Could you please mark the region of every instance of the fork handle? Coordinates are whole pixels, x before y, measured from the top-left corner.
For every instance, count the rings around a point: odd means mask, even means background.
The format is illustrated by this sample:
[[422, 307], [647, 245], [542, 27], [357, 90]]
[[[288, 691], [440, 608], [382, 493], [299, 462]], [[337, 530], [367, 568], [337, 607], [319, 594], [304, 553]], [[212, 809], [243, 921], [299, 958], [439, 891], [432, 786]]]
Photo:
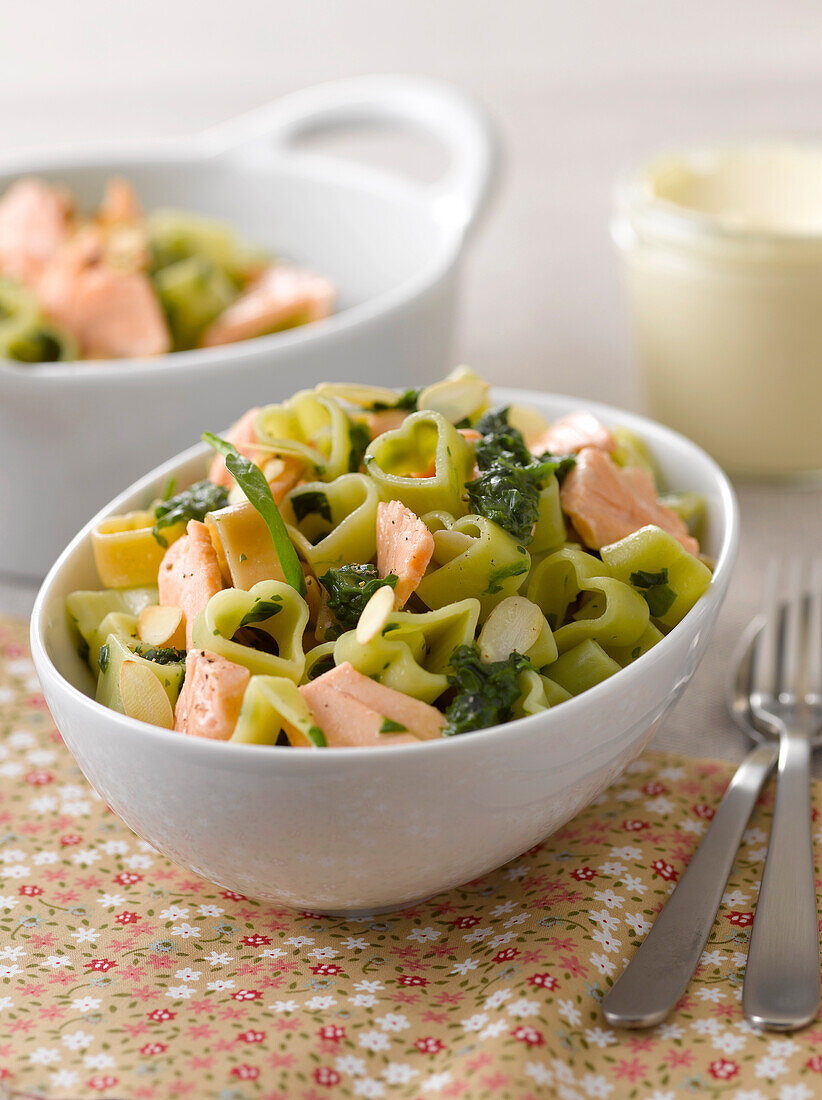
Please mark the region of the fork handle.
[[708, 830], [673, 892], [636, 954], [602, 1003], [605, 1018], [611, 1025], [629, 1028], [651, 1027], [663, 1021], [683, 994], [700, 959], [709, 935], [744, 832], [759, 794], [776, 760], [776, 746], [765, 745], [754, 749], [739, 766], [730, 783]]
[[743, 990], [743, 1013], [750, 1021], [759, 1027], [777, 1030], [791, 1030], [805, 1025], [815, 1017], [820, 998], [819, 930], [812, 845], [810, 783], [811, 740], [808, 734], [787, 728], [780, 735], [779, 771], [771, 834], [752, 931]]

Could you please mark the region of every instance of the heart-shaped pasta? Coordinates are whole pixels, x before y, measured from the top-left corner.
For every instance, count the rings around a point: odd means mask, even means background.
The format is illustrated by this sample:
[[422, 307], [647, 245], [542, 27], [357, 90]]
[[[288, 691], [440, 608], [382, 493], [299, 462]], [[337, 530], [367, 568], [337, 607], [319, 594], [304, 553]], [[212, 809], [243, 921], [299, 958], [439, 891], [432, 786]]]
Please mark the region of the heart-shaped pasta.
[[324, 481], [331, 481], [352, 469], [352, 449], [356, 449], [352, 433], [353, 423], [336, 401], [312, 391], [300, 391], [285, 403], [268, 405], [259, 411], [255, 423], [256, 443], [262, 451], [268, 450], [273, 454], [287, 454], [303, 458], [307, 464], [314, 467], [319, 478]]
[[555, 706], [571, 697], [571, 693], [549, 678], [534, 671], [529, 670], [520, 674], [518, 680], [522, 693], [514, 708], [514, 717], [525, 717]]
[[560, 487], [556, 477], [552, 475], [544, 488], [540, 490], [538, 504], [539, 514], [535, 525], [532, 540], [528, 545], [531, 556], [560, 548], [566, 540], [567, 531], [560, 499]]
[[450, 422], [435, 411], [420, 411], [407, 417], [400, 428], [383, 433], [370, 444], [365, 453], [365, 470], [375, 481], [381, 498], [386, 501], [399, 500], [418, 515], [440, 509], [457, 516], [466, 513], [464, 486], [472, 475], [474, 458], [472, 448]]
[[431, 569], [420, 583], [416, 594], [431, 609], [442, 608], [452, 601], [455, 592], [480, 600], [482, 621], [502, 599], [518, 592], [530, 568], [530, 554], [514, 538], [492, 521], [477, 515], [468, 515], [455, 519], [447, 513], [440, 511], [426, 514], [423, 519], [434, 537], [435, 546]]
[[316, 724], [307, 703], [292, 680], [284, 677], [256, 675], [252, 677], [245, 691], [239, 716], [230, 740], [236, 742], [273, 745], [277, 743], [280, 731], [284, 730], [291, 745], [295, 747], [326, 747], [326, 737]]
[[379, 634], [363, 645], [356, 640], [356, 631], [347, 631], [334, 644], [334, 660], [337, 665], [347, 661], [359, 672], [375, 679], [385, 685], [427, 703], [433, 703], [447, 688], [446, 670], [455, 647], [473, 642], [480, 609], [476, 599], [464, 599], [440, 610], [419, 614], [398, 611], [391, 613]]
[[376, 553], [376, 520], [379, 497], [374, 479], [362, 474], [344, 474], [332, 483], [314, 482], [304, 484], [291, 491], [281, 505], [283, 517], [292, 530], [292, 536], [299, 552], [318, 575], [345, 562], [364, 563], [369, 561]]
[[[249, 591], [227, 589], [215, 594], [195, 621], [193, 632], [193, 647], [210, 651], [246, 668], [254, 675], [284, 676], [296, 683], [301, 679], [305, 665], [303, 635], [309, 615], [307, 603], [290, 585], [274, 580], [267, 580], [254, 585]], [[243, 630], [254, 632], [246, 641], [254, 641], [256, 648], [243, 640]]]
[[[548, 555], [533, 571], [527, 589], [527, 597], [541, 608], [553, 630], [559, 653], [563, 654], [588, 638], [604, 646], [628, 646], [636, 643], [648, 626], [649, 610], [646, 601], [629, 586], [611, 576], [608, 566], [590, 554], [570, 546]], [[565, 621], [572, 604], [576, 604], [569, 623]]]

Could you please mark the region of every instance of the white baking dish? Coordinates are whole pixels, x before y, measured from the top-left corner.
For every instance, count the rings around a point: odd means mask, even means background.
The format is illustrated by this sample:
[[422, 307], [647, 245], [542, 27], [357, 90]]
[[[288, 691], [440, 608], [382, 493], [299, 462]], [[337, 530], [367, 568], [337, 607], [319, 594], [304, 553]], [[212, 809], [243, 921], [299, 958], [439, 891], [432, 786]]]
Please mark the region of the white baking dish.
[[[94, 204], [108, 175], [120, 172], [133, 181], [146, 207], [175, 206], [226, 218], [247, 237], [332, 277], [340, 289], [339, 311], [330, 319], [291, 331], [223, 347], [177, 353], [155, 360], [123, 360], [28, 366], [0, 361], [0, 572], [31, 576], [42, 575], [76, 529], [127, 482], [198, 438], [205, 425], [220, 430], [250, 405], [276, 400], [320, 380], [351, 379], [401, 387], [440, 377], [449, 365], [459, 261], [467, 236], [487, 200], [495, 164], [494, 138], [488, 122], [477, 106], [450, 87], [418, 78], [382, 76], [351, 79], [298, 92], [192, 138], [142, 147], [54, 150], [33, 158], [0, 160], [0, 191], [22, 173], [64, 181], [84, 204]], [[316, 131], [373, 124], [414, 128], [440, 141], [451, 157], [447, 173], [433, 185], [423, 185], [374, 168], [297, 150], [296, 140]]]

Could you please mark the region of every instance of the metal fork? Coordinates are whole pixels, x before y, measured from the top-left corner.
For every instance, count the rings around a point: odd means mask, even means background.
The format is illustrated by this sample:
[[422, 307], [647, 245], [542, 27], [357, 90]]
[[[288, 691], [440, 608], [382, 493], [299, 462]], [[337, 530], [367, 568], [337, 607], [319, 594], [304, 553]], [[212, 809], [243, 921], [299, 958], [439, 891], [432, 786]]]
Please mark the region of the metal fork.
[[[789, 1031], [807, 1024], [815, 1017], [820, 999], [819, 921], [817, 911], [811, 825], [810, 767], [813, 736], [822, 722], [822, 562], [815, 561], [810, 571], [810, 595], [805, 593], [806, 566], [793, 560], [784, 567], [772, 562], [766, 580], [765, 621], [754, 652], [750, 700], [751, 713], [755, 721], [772, 729], [779, 737], [778, 778], [771, 834], [750, 941], [742, 1001], [744, 1015], [758, 1027]], [[787, 577], [787, 596], [779, 596], [782, 573]]]

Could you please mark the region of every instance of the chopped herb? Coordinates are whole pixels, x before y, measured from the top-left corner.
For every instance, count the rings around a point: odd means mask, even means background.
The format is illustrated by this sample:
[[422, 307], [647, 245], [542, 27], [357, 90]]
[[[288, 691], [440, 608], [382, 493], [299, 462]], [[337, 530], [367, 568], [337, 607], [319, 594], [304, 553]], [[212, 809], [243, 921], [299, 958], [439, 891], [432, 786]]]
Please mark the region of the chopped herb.
[[259, 467], [240, 454], [232, 444], [206, 431], [202, 439], [225, 457], [226, 466], [251, 503], [264, 519], [271, 535], [286, 581], [302, 596], [306, 591], [305, 578], [296, 552], [290, 540], [286, 527], [265, 476]]
[[349, 472], [357, 472], [362, 464], [364, 454], [371, 441], [370, 433], [367, 425], [355, 420], [349, 420], [349, 439], [350, 443], [349, 462]]
[[107, 643], [100, 646], [98, 661], [101, 672], [105, 673], [109, 667], [110, 655], [109, 647]]
[[668, 571], [666, 567], [657, 572], [637, 571], [630, 574], [630, 582], [635, 588], [639, 589], [648, 604], [651, 616], [657, 618], [666, 614], [677, 598], [677, 594], [668, 584]]
[[248, 560], [247, 555], [243, 552], [241, 552], [239, 560], [241, 564]]
[[312, 681], [335, 667], [335, 665], [333, 653], [329, 653], [316, 660], [308, 675], [309, 681]]
[[443, 731], [444, 736], [453, 736], [508, 721], [512, 715], [512, 708], [521, 694], [518, 678], [520, 673], [532, 668], [530, 660], [514, 651], [506, 660], [488, 663], [481, 661], [477, 644], [458, 646], [451, 655], [450, 663], [452, 671], [447, 676], [448, 681], [458, 692], [445, 712], [446, 724]]
[[313, 724], [308, 731], [308, 737], [313, 742], [316, 747], [327, 747], [327, 741], [324, 733], [321, 728]]
[[186, 651], [171, 647], [160, 648], [138, 645], [134, 651], [136, 655], [144, 659], [158, 664], [165, 665], [184, 662], [186, 658]]
[[390, 574], [384, 578], [380, 577], [376, 567], [371, 564], [345, 564], [336, 569], [332, 568], [318, 579], [328, 594], [327, 605], [335, 620], [331, 627], [326, 631], [326, 636], [333, 640], [346, 631], [355, 628], [364, 608], [368, 601], [377, 589], [386, 585], [394, 589], [398, 579], [395, 575]]
[[[165, 538], [159, 533], [162, 529], [180, 522], [187, 522], [193, 519], [202, 521], [206, 514], [226, 506], [228, 502], [228, 490], [207, 480], [203, 480], [174, 496], [166, 497], [155, 506], [155, 523], [151, 533], [161, 546], [167, 546]], [[173, 481], [166, 488], [173, 488]]]
[[502, 590], [502, 586], [501, 582], [509, 577], [520, 576], [529, 571], [529, 564], [523, 561], [515, 561], [493, 569], [489, 572], [489, 583], [485, 593], [492, 596]]
[[419, 397], [422, 392], [422, 388], [410, 388], [401, 395], [394, 404], [382, 402], [375, 402], [369, 407], [369, 411], [376, 412], [385, 411], [391, 409], [397, 409], [412, 412], [417, 410]]
[[631, 659], [637, 659], [641, 654], [641, 646], [636, 646], [631, 652]]
[[384, 625], [382, 631], [382, 635], [384, 636], [391, 632], [400, 628], [400, 624], [395, 622]]
[[566, 472], [575, 461], [574, 456], [555, 457], [545, 454], [538, 461], [528, 449], [521, 432], [508, 423], [508, 408], [503, 408], [483, 415], [477, 426], [483, 437], [475, 446], [475, 456], [480, 472], [478, 477], [466, 485], [471, 506], [475, 513], [490, 519], [520, 541], [526, 543], [531, 540], [534, 526], [539, 516], [539, 498], [541, 489], [551, 476]]
[[172, 476], [167, 482], [163, 492], [162, 501], [168, 501], [173, 496], [176, 486], [176, 479]]
[[238, 630], [242, 628], [271, 618], [277, 614], [282, 610], [282, 597], [275, 596], [267, 600], [259, 599], [253, 607], [244, 615], [237, 628]]
[[332, 522], [332, 514], [327, 495], [321, 491], [309, 491], [291, 495], [290, 501], [298, 524], [309, 514], [318, 514], [329, 522]]
[[405, 726], [385, 716], [378, 733], [391, 733], [408, 732]]

